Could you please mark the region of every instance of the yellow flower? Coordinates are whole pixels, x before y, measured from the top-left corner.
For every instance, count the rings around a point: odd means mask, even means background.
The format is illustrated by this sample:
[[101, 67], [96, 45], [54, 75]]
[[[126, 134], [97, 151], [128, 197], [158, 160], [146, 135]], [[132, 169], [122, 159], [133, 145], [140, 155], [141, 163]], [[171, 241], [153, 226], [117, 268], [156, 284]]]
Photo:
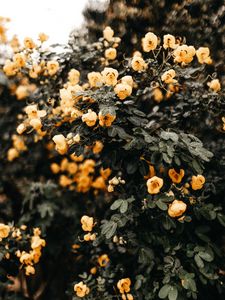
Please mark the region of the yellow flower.
[[117, 95], [120, 100], [123, 100], [132, 94], [132, 88], [129, 84], [125, 83], [120, 83], [115, 86], [114, 91]]
[[113, 122], [116, 118], [116, 115], [112, 115], [109, 113], [104, 114], [101, 110], [98, 115], [99, 119], [99, 125], [103, 127], [105, 126], [106, 127], [110, 127]]
[[32, 256], [31, 254], [24, 251], [23, 251], [20, 257], [20, 261], [22, 264], [31, 265], [32, 263]]
[[59, 173], [60, 171], [60, 166], [58, 164], [54, 163], [52, 163], [50, 167], [52, 172], [55, 174]]
[[19, 124], [16, 130], [18, 134], [20, 134], [24, 133], [25, 129], [26, 131], [26, 126], [22, 123], [20, 124]]
[[33, 266], [29, 265], [25, 267], [25, 273], [28, 277], [29, 276], [32, 274], [32, 275], [35, 274], [35, 268]]
[[91, 217], [84, 215], [81, 219], [82, 228], [84, 231], [88, 231], [91, 232], [94, 226], [94, 221], [93, 217]]
[[26, 37], [24, 40], [24, 45], [26, 49], [32, 49], [36, 47], [35, 43], [33, 42], [32, 38]]
[[186, 211], [187, 207], [187, 205], [182, 201], [178, 200], [174, 200], [169, 206], [168, 211], [169, 216], [173, 218], [179, 217], [180, 216]]
[[53, 61], [48, 61], [47, 64], [47, 70], [49, 75], [52, 76], [56, 74], [59, 69], [59, 63], [56, 61], [51, 60]]
[[79, 283], [74, 285], [74, 290], [77, 296], [82, 298], [83, 297], [84, 297], [89, 294], [90, 290], [87, 286], [88, 285], [84, 284], [82, 281], [80, 282]]
[[44, 239], [42, 239], [37, 235], [36, 235], [32, 237], [31, 242], [31, 248], [33, 249], [43, 247], [45, 247], [46, 243]]
[[188, 64], [189, 63], [192, 61], [196, 51], [195, 52], [195, 48], [193, 46], [181, 45], [176, 48], [173, 53], [174, 57], [174, 61], [180, 63]]
[[104, 254], [98, 257], [98, 263], [100, 266], [101, 267], [105, 267], [108, 263], [110, 260], [107, 254]]
[[174, 36], [170, 34], [166, 34], [168, 35], [164, 35], [163, 38], [163, 48], [165, 49], [172, 48], [170, 49], [175, 49], [178, 45], [176, 44], [176, 40]]
[[142, 47], [144, 51], [145, 52], [149, 52], [156, 49], [157, 48], [158, 40], [157, 36], [153, 33], [152, 32], [148, 32], [142, 40]]
[[198, 176], [192, 176], [191, 185], [191, 186], [193, 190], [197, 190], [202, 189], [203, 186], [205, 182], [205, 177], [201, 175], [196, 175]]
[[131, 64], [131, 66], [134, 71], [145, 71], [147, 67], [147, 65], [143, 58], [139, 56], [135, 55], [132, 59]]
[[70, 186], [73, 182], [73, 180], [69, 178], [69, 177], [65, 175], [61, 175], [59, 179], [59, 183], [62, 187], [66, 187]]
[[87, 73], [89, 74], [87, 75], [90, 86], [91, 87], [101, 87], [103, 83], [103, 79], [101, 73], [99, 72], [89, 72], [91, 73]]
[[0, 223], [0, 242], [3, 238], [7, 238], [9, 236], [10, 228], [9, 226], [2, 223]]
[[39, 39], [41, 42], [42, 43], [48, 40], [49, 37], [47, 37], [49, 36], [44, 33], [39, 33], [38, 38], [39, 36]]
[[177, 173], [175, 169], [169, 169], [168, 174], [173, 183], [180, 183], [182, 181], [182, 177], [183, 178], [185, 173], [183, 169], [180, 169], [179, 173]]
[[25, 98], [29, 95], [28, 88], [27, 86], [23, 85], [19, 85], [17, 88], [15, 93], [18, 100], [21, 100]]
[[175, 70], [171, 69], [163, 73], [161, 77], [162, 81], [168, 84], [170, 83], [174, 83], [178, 81], [173, 78], [177, 75], [176, 74]]
[[97, 154], [101, 152], [103, 148], [104, 147], [102, 142], [100, 141], [96, 141], [92, 150], [94, 154]]
[[116, 58], [117, 54], [117, 50], [114, 48], [108, 48], [110, 49], [106, 49], [105, 52], [105, 58], [109, 60], [114, 60]]
[[41, 120], [38, 118], [34, 118], [30, 120], [29, 123], [35, 130], [37, 130], [41, 129], [42, 125]]
[[126, 293], [128, 293], [130, 290], [131, 281], [130, 278], [124, 278], [120, 280], [119, 280], [117, 284], [117, 288], [118, 288], [121, 294]]
[[94, 111], [93, 112], [90, 108], [87, 113], [82, 115], [82, 122], [85, 122], [87, 126], [92, 127], [96, 124], [97, 119], [97, 115]]
[[18, 70], [18, 69], [15, 63], [10, 61], [11, 60], [6, 60], [5, 64], [3, 68], [3, 70], [7, 76], [12, 76], [16, 75], [16, 74]]
[[78, 84], [78, 83], [80, 79], [80, 73], [79, 71], [75, 69], [71, 69], [69, 73], [68, 74], [68, 79], [71, 84], [74, 85]]
[[156, 87], [158, 88], [155, 88], [152, 92], [153, 97], [156, 102], [159, 103], [163, 100], [163, 94], [160, 88]]
[[9, 162], [10, 160], [10, 162], [17, 158], [18, 156], [19, 158], [19, 152], [18, 150], [14, 148], [10, 148], [7, 153], [7, 158]]
[[217, 92], [221, 90], [221, 85], [219, 80], [217, 79], [213, 79], [212, 81], [207, 83], [207, 84], [209, 87], [211, 89], [215, 92]]
[[128, 75], [124, 76], [121, 78], [121, 83], [125, 83], [131, 86], [132, 88], [134, 84], [134, 82], [132, 76]]
[[20, 68], [25, 66], [26, 62], [26, 60], [24, 54], [18, 53], [17, 53], [13, 56], [13, 60], [16, 66], [16, 67]]
[[110, 26], [107, 26], [103, 31], [103, 35], [104, 39], [105, 39], [110, 42], [111, 41], [113, 40], [114, 32]]
[[111, 86], [109, 85], [115, 86], [117, 84], [118, 72], [116, 69], [106, 67], [101, 73], [103, 77], [103, 80], [105, 84]]
[[148, 193], [151, 194], [155, 194], [159, 193], [161, 188], [162, 188], [163, 184], [163, 179], [156, 176], [151, 177], [153, 178], [148, 179], [147, 183]]
[[88, 233], [84, 235], [84, 241], [94, 241], [96, 238], [96, 234], [94, 233], [95, 234]]
[[210, 51], [208, 47], [201, 47], [196, 50], [196, 55], [199, 62], [199, 63], [204, 64], [204, 63], [209, 64], [213, 63], [212, 62], [212, 59], [210, 57]]
[[62, 155], [66, 153], [68, 149], [68, 145], [66, 139], [62, 134], [57, 134], [59, 135], [55, 135], [52, 139], [56, 145], [56, 151], [57, 151]]

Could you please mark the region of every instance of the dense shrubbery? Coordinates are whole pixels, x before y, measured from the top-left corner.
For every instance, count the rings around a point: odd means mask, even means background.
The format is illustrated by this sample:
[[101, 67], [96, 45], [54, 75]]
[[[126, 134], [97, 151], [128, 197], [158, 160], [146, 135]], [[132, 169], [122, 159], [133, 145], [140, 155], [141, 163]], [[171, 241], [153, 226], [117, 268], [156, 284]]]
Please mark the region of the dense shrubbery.
[[[115, 37], [112, 28], [106, 27], [97, 41], [79, 36], [66, 46], [45, 47], [46, 35], [40, 34], [38, 42], [28, 38], [20, 46], [15, 38], [9, 42], [6, 37], [2, 19], [2, 50], [12, 47], [13, 53], [7, 59], [7, 50], [2, 61], [0, 110], [1, 122], [0, 231], [0, 257], [1, 299], [108, 299], [207, 299], [223, 299], [225, 266], [223, 233], [225, 224], [224, 205], [225, 156], [224, 151], [224, 91], [221, 82], [221, 73], [215, 74], [215, 57], [219, 62], [221, 55], [214, 44], [212, 54], [201, 35], [186, 41], [168, 34], [169, 28], [159, 36], [145, 30], [138, 36], [135, 48], [131, 45], [127, 36]], [[177, 30], [180, 35], [179, 26], [171, 23], [172, 33]], [[138, 31], [131, 27], [132, 37]], [[167, 14], [167, 7], [162, 7], [162, 13]], [[121, 24], [128, 24], [130, 20], [124, 19]]]

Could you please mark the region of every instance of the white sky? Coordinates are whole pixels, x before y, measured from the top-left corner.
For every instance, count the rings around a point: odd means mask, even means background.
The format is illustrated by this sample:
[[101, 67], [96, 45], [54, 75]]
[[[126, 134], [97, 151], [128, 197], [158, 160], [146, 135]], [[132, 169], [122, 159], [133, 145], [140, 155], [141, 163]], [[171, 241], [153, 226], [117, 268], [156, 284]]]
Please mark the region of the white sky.
[[82, 11], [89, 0], [0, 0], [0, 15], [4, 17], [9, 17], [11, 21], [8, 26], [9, 30], [9, 35], [13, 34], [17, 34], [20, 39], [22, 39], [27, 36], [34, 38], [36, 38], [41, 31], [50, 36], [50, 42], [67, 43], [68, 36], [73, 28], [80, 27], [83, 21]]

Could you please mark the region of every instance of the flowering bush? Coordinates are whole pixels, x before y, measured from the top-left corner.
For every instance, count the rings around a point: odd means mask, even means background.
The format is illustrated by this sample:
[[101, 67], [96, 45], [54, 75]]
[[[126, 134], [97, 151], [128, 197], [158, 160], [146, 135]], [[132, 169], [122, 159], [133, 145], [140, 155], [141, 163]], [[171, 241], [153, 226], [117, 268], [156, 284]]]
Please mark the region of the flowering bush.
[[[80, 37], [63, 48], [59, 54], [54, 47], [44, 49], [45, 35], [40, 35], [38, 42], [26, 37], [23, 45], [18, 45], [11, 57], [5, 59], [2, 66], [5, 82], [1, 98], [1, 104], [10, 118], [3, 118], [1, 162], [2, 172], [1, 176], [2, 194], [2, 211], [0, 229], [0, 245], [3, 249], [1, 275], [5, 281], [8, 274], [21, 283], [20, 289], [3, 284], [2, 300], [16, 296], [31, 299], [114, 299], [167, 299], [171, 300], [194, 299], [222, 299], [224, 292], [224, 267], [223, 232], [225, 224], [224, 205], [224, 171], [225, 167], [224, 144], [224, 93], [219, 74], [212, 73], [214, 58], [206, 45], [195, 46], [194, 41], [187, 43], [171, 34], [159, 36], [149, 30], [140, 37], [136, 51], [124, 53], [123, 40], [114, 34], [114, 29], [106, 25], [99, 40], [93, 43]], [[24, 80], [29, 87], [34, 86], [25, 97], [15, 92]], [[19, 229], [11, 229], [10, 221], [14, 221]], [[27, 226], [33, 233], [20, 233]], [[18, 258], [23, 267], [21, 272], [18, 267]], [[20, 245], [25, 238], [26, 245]]]

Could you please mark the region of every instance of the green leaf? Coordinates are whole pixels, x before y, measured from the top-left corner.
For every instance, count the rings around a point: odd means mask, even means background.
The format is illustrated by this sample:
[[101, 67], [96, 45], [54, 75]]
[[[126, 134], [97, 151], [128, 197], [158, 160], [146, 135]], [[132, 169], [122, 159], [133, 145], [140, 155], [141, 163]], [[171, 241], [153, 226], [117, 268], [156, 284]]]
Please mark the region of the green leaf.
[[171, 289], [171, 285], [166, 284], [166, 285], [163, 286], [159, 291], [158, 295], [160, 299], [165, 299], [168, 295]]
[[114, 202], [110, 207], [111, 210], [114, 210], [118, 209], [121, 205], [123, 201], [122, 199], [119, 199], [115, 201]]
[[171, 287], [171, 291], [170, 289], [168, 296], [169, 300], [176, 300], [178, 295], [178, 291], [176, 287]]
[[156, 203], [156, 204], [158, 207], [159, 208], [164, 211], [166, 211], [168, 207], [166, 206], [168, 205], [163, 202], [161, 202], [163, 201], [159, 199]]
[[220, 224], [225, 227], [225, 215], [221, 214], [222, 213], [217, 213], [217, 218]]
[[200, 256], [197, 254], [194, 256], [194, 259], [196, 263], [199, 268], [203, 268], [204, 267], [204, 263]]
[[124, 199], [120, 207], [120, 213], [122, 214], [126, 212], [128, 208], [128, 202], [125, 200]]

